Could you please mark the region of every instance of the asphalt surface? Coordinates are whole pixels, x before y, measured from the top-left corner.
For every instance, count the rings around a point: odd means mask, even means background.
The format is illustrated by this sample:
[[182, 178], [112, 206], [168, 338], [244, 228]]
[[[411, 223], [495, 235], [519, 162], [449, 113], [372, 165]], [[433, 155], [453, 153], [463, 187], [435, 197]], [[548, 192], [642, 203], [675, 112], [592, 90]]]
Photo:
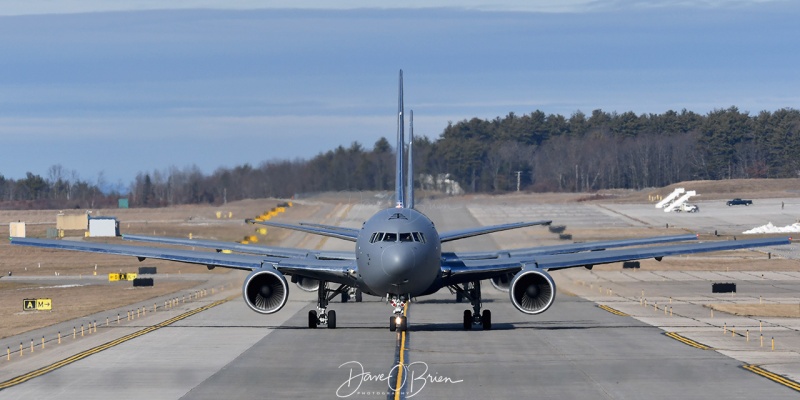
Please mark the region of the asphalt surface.
[[[775, 276], [741, 275], [724, 276], [741, 280], [743, 288], [736, 298], [710, 296], [707, 283], [719, 276], [690, 274], [626, 274], [573, 269], [556, 277], [560, 290], [552, 308], [540, 316], [528, 316], [515, 310], [505, 294], [484, 285], [484, 307], [493, 311], [493, 331], [462, 331], [460, 317], [469, 304], [457, 304], [446, 290], [412, 303], [409, 308], [410, 331], [404, 344], [408, 371], [405, 398], [504, 398], [639, 399], [796, 398], [799, 392], [742, 368], [744, 358], [776, 368], [787, 364], [787, 371], [776, 371], [788, 377], [800, 370], [793, 366], [800, 344], [797, 319], [770, 319], [768, 329], [782, 338], [777, 351], [762, 348], [737, 335], [723, 334], [716, 323], [758, 329], [758, 322], [748, 318], [711, 318], [702, 304], [722, 299], [752, 301], [761, 295], [771, 301], [794, 299], [800, 274], [782, 273]], [[210, 308], [92, 354], [20, 384], [0, 390], [0, 399], [156, 399], [389, 398], [390, 372], [396, 364], [398, 334], [387, 331], [391, 308], [378, 298], [366, 297], [363, 303], [333, 303], [331, 309], [338, 311], [338, 329], [306, 329], [306, 312], [314, 308], [313, 295], [291, 287], [290, 302], [277, 314], [262, 317], [244, 306], [239, 287], [207, 296], [114, 327], [100, 328], [94, 336], [24, 355], [11, 361], [0, 360], [0, 376], [3, 381], [113, 341], [118, 337], [141, 331], [205, 305]], [[660, 225], [667, 216], [649, 217], [644, 208], [640, 210], [564, 205], [500, 207], [421, 206], [442, 231], [485, 224], [563, 216], [566, 225], [615, 226]], [[451, 250], [475, 250], [526, 244], [535, 238], [552, 237], [545, 228], [526, 228], [523, 233], [495, 235], [456, 242]], [[377, 208], [361, 204], [328, 208], [320, 218], [325, 222], [356, 227]], [[345, 249], [353, 244], [295, 236], [288, 239], [310, 248]], [[675, 331], [717, 350], [700, 350], [664, 334]], [[672, 297], [672, 316], [662, 313]], [[619, 315], [600, 308], [600, 304], [629, 315]], [[732, 232], [740, 223], [735, 220], [725, 225]], [[647, 307], [640, 303], [644, 296], [651, 302]], [[683, 218], [687, 226], [698, 222]]]

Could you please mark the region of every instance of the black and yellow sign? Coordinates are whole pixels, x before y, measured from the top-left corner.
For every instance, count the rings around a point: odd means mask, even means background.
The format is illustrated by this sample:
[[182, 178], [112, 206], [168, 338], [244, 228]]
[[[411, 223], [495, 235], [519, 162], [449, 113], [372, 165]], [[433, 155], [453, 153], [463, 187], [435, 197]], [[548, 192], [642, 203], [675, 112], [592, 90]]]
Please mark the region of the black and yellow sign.
[[118, 281], [123, 280], [132, 281], [137, 278], [137, 274], [135, 273], [109, 273], [109, 281]]
[[23, 299], [23, 311], [44, 310], [52, 310], [52, 299], [48, 298], [42, 298], [38, 299]]

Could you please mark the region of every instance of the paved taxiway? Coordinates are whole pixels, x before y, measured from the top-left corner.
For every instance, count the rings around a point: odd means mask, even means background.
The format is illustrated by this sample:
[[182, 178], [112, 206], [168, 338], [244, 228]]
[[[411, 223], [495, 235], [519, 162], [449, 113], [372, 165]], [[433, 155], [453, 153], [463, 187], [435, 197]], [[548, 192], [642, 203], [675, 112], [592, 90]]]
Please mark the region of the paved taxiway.
[[[486, 286], [484, 306], [493, 311], [494, 331], [461, 331], [461, 314], [468, 305], [452, 303], [453, 296], [444, 291], [413, 303], [408, 311], [411, 328], [407, 338], [405, 356], [411, 365], [405, 397], [428, 398], [665, 398], [797, 398], [797, 392], [741, 368], [742, 362], [730, 357], [742, 343], [715, 333], [699, 313], [704, 310], [690, 298], [711, 299], [706, 278], [679, 275], [647, 279], [639, 274], [635, 285], [626, 285], [623, 278], [577, 269], [557, 277], [559, 286], [634, 316], [619, 316], [597, 307], [595, 303], [560, 291], [553, 307], [541, 316], [528, 316], [513, 309], [506, 295]], [[389, 382], [384, 378], [394, 366], [397, 334], [387, 331], [389, 307], [378, 299], [366, 297], [363, 303], [332, 304], [338, 314], [338, 330], [306, 329], [306, 312], [313, 307], [313, 296], [292, 286], [289, 304], [279, 313], [265, 317], [252, 312], [243, 303], [237, 289], [199, 300], [203, 305], [234, 295], [234, 299], [16, 386], [0, 391], [2, 399], [95, 398], [145, 399], [290, 398], [386, 398]], [[568, 226], [582, 223], [626, 227], [639, 223], [661, 225], [660, 221], [649, 222], [641, 216], [625, 217], [626, 208], [609, 210], [591, 205], [550, 205], [543, 211], [535, 207], [464, 207], [452, 204], [445, 206], [419, 207], [434, 219], [440, 231], [513, 220], [551, 218]], [[643, 289], [650, 298], [668, 302], [665, 286], [679, 282], [682, 319], [667, 320], [661, 313], [639, 305], [636, 293]], [[504, 234], [456, 242], [456, 250], [493, 248], [497, 240], [506, 246], [548, 235], [545, 228], [527, 228], [522, 235]], [[353, 226], [377, 208], [368, 205], [343, 206], [328, 214], [326, 223], [339, 222]], [[658, 326], [707, 334], [699, 342], [731, 351], [698, 350], [666, 336]], [[309, 247], [345, 248], [348, 244], [335, 240], [303, 239]], [[143, 318], [126, 329], [137, 330], [157, 322]], [[615, 289], [616, 295], [603, 295], [598, 285]], [[784, 297], [794, 296], [790, 285], [777, 293]], [[786, 337], [799, 336], [784, 321]], [[0, 363], [0, 372], [9, 371], [15, 363]], [[173, 311], [176, 315], [197, 305], [187, 304]], [[780, 355], [789, 359], [798, 353], [783, 350]], [[44, 350], [38, 357], [60, 359]], [[366, 381], [356, 379], [363, 370]]]

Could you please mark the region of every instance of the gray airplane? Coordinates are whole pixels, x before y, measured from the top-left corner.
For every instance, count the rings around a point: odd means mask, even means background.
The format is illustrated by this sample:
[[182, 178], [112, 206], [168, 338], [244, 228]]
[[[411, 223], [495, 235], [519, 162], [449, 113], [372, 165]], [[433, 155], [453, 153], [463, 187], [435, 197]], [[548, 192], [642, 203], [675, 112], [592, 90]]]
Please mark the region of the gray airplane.
[[[547, 310], [555, 300], [556, 286], [548, 271], [576, 267], [591, 268], [595, 265], [675, 255], [790, 244], [790, 238], [771, 238], [703, 243], [687, 243], [652, 246], [658, 244], [695, 240], [697, 235], [683, 235], [480, 252], [442, 252], [442, 243], [494, 232], [537, 225], [548, 225], [550, 221], [520, 222], [439, 233], [430, 218], [414, 209], [413, 167], [412, 162], [413, 116], [411, 112], [408, 146], [406, 151], [404, 134], [403, 77], [400, 70], [398, 109], [395, 206], [379, 211], [356, 229], [309, 223], [297, 225], [266, 221], [255, 223], [327, 236], [355, 242], [355, 252], [318, 251], [290, 248], [240, 245], [222, 242], [125, 235], [126, 240], [211, 248], [218, 252], [183, 249], [22, 238], [11, 238], [11, 244], [69, 250], [135, 256], [141, 261], [152, 258], [217, 267], [233, 268], [250, 271], [243, 284], [243, 296], [246, 304], [257, 313], [270, 314], [279, 311], [287, 302], [289, 290], [285, 275], [304, 290], [317, 292], [317, 308], [308, 312], [308, 328], [322, 326], [336, 328], [336, 311], [328, 309], [330, 300], [355, 288], [357, 301], [362, 293], [386, 298], [393, 308], [389, 322], [390, 331], [407, 330], [408, 323], [403, 311], [406, 301], [448, 288], [460, 299], [469, 299], [473, 309], [463, 311], [463, 326], [466, 331], [479, 324], [485, 330], [492, 329], [491, 311], [481, 309], [481, 280], [490, 280], [496, 288], [508, 291], [511, 304], [525, 314], [538, 314]], [[221, 252], [225, 248], [239, 253]]]

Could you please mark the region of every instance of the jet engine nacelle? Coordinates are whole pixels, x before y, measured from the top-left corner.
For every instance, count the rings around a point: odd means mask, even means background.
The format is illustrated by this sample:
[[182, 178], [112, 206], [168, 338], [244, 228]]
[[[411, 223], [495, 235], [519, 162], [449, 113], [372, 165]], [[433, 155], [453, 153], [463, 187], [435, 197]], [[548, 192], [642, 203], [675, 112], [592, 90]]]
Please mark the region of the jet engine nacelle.
[[289, 290], [287, 282], [283, 275], [275, 269], [270, 268], [266, 269], [255, 270], [245, 279], [243, 287], [243, 296], [246, 303], [252, 310], [262, 314], [270, 314], [278, 311], [287, 303]]
[[310, 278], [293, 275], [291, 281], [297, 285], [301, 290], [308, 292], [316, 292], [319, 287], [319, 280], [314, 279]]
[[512, 279], [509, 289], [510, 298], [514, 306], [523, 313], [530, 314], [538, 314], [547, 310], [552, 304], [554, 300], [556, 292], [556, 287], [552, 278], [546, 271], [537, 269], [523, 269]]
[[494, 277], [490, 280], [493, 287], [498, 290], [504, 292], [508, 292], [509, 290], [510, 284], [514, 277], [513, 273], [506, 274]]

